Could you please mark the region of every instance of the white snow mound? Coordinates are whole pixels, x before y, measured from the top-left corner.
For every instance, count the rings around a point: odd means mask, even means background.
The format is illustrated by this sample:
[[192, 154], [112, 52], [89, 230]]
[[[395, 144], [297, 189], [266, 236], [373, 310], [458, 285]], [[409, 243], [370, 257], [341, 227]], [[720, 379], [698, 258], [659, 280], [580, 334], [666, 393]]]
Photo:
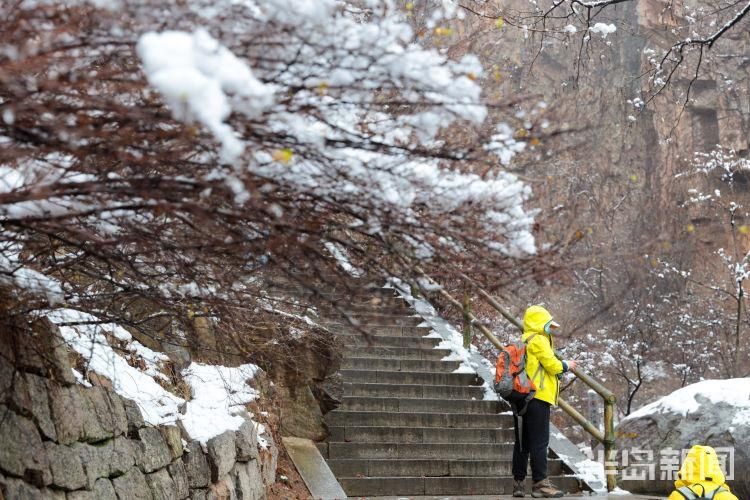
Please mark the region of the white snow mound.
[[645, 417], [649, 415], [665, 413], [675, 413], [683, 416], [700, 411], [703, 402], [708, 401], [712, 404], [722, 403], [734, 407], [735, 411], [732, 425], [743, 426], [750, 426], [750, 378], [736, 378], [734, 379], [706, 380], [681, 388], [662, 398], [641, 408], [627, 416], [623, 421]]

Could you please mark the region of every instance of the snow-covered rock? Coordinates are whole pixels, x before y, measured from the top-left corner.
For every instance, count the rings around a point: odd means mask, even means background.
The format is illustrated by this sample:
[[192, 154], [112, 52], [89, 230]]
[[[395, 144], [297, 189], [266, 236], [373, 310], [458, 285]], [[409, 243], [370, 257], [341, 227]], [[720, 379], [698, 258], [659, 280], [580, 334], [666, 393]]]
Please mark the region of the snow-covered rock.
[[[715, 448], [733, 449], [733, 459], [734, 479], [728, 476], [730, 488], [740, 498], [750, 498], [750, 479], [741, 472], [750, 470], [750, 377], [721, 380], [707, 380], [684, 387], [636, 411], [621, 421], [617, 429], [619, 447], [623, 450], [651, 450], [657, 478], [661, 478], [664, 464], [664, 457], [669, 455], [671, 450], [676, 450], [680, 453], [696, 444], [708, 445]], [[625, 488], [633, 492], [668, 492], [672, 486], [672, 482], [665, 479], [656, 481], [626, 481]]]

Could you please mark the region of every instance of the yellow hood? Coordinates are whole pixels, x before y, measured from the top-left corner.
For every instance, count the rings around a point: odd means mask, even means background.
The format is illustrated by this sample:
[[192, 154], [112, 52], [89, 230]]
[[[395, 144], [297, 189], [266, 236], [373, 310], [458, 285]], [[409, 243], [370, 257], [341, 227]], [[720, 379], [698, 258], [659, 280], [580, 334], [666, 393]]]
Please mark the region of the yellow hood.
[[528, 308], [524, 315], [524, 332], [521, 339], [526, 343], [526, 374], [533, 381], [537, 388], [534, 398], [553, 405], [557, 404], [559, 388], [559, 381], [557, 376], [563, 372], [564, 365], [554, 352], [552, 336], [544, 331], [544, 326], [552, 320], [552, 315], [543, 307], [535, 305]]
[[675, 482], [675, 487], [678, 488], [691, 485], [699, 482], [708, 481], [720, 485], [725, 484], [725, 477], [721, 469], [717, 455], [714, 449], [708, 446], [694, 445], [686, 456]]
[[525, 312], [523, 322], [523, 327], [524, 331], [523, 336], [524, 338], [535, 333], [544, 333], [544, 326], [552, 319], [552, 315], [544, 308], [537, 305], [532, 305]]

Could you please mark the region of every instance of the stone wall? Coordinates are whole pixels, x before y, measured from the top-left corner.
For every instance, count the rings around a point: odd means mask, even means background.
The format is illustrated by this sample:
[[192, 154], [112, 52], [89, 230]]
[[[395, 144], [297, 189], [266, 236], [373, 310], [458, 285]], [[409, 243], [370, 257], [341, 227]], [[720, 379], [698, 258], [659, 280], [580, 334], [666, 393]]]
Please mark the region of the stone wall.
[[[116, 394], [103, 383], [87, 387], [76, 383], [64, 349], [40, 349], [39, 357], [27, 346], [40, 345], [21, 341], [12, 334], [0, 335], [0, 499], [112, 500], [139, 499], [260, 499], [266, 497], [266, 487], [275, 481], [278, 450], [269, 436], [263, 436], [269, 443], [268, 449], [260, 449], [255, 428], [249, 419], [238, 431], [228, 431], [208, 441], [205, 446], [192, 440], [177, 426], [166, 425], [156, 427], [147, 425], [135, 403]], [[63, 346], [51, 327], [55, 346]]]

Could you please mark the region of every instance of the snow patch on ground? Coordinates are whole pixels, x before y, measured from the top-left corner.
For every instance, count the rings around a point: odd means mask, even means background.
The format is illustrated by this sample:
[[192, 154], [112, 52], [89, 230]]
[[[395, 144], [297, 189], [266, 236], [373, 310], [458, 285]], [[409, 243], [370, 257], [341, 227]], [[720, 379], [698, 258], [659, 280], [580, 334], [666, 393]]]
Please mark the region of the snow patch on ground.
[[[606, 477], [603, 463], [588, 459], [586, 459], [575, 463], [575, 469], [578, 473], [577, 475], [589, 485], [597, 483], [599, 484], [606, 485]], [[605, 487], [602, 492], [606, 491]]]
[[[204, 442], [225, 430], [238, 430], [245, 420], [241, 415], [246, 412], [244, 405], [254, 400], [260, 395], [246, 383], [257, 374], [258, 366], [247, 364], [236, 367], [215, 366], [193, 363], [181, 373], [190, 387], [192, 399], [187, 403], [186, 412], [180, 419], [191, 438]], [[223, 429], [217, 433], [215, 429]]]
[[72, 367], [72, 372], [77, 382], [82, 385], [86, 387], [90, 387], [93, 385], [85, 379], [81, 373], [73, 368]]
[[617, 487], [612, 491], [608, 492], [608, 495], [628, 495], [632, 494], [630, 492], [619, 487]]
[[[154, 425], [173, 423], [179, 418], [179, 405], [185, 401], [166, 390], [156, 382], [154, 372], [159, 369], [148, 359], [143, 359], [147, 369], [142, 371], [130, 365], [124, 356], [125, 353], [136, 354], [137, 347], [133, 347], [131, 342], [116, 352], [110, 344], [105, 334], [109, 334], [120, 340], [128, 339], [115, 324], [78, 324], [84, 321], [99, 322], [98, 318], [86, 313], [70, 309], [59, 309], [48, 313], [49, 320], [58, 325], [64, 341], [86, 361], [86, 368], [111, 380], [115, 391], [120, 395], [135, 401], [141, 410], [145, 421]], [[68, 322], [73, 326], [65, 326]]]
[[[483, 399], [485, 400], [498, 401], [498, 396], [494, 389], [490, 383], [485, 381], [482, 386], [483, 392], [484, 390], [484, 395]], [[512, 412], [509, 413], [512, 414]]]
[[600, 485], [601, 489], [595, 489], [595, 493], [607, 493], [606, 486], [606, 477], [603, 463], [595, 461], [589, 458], [585, 458], [584, 460], [574, 461], [572, 457], [563, 454], [557, 453], [560, 459], [567, 464], [572, 464], [577, 476], [589, 485]]

